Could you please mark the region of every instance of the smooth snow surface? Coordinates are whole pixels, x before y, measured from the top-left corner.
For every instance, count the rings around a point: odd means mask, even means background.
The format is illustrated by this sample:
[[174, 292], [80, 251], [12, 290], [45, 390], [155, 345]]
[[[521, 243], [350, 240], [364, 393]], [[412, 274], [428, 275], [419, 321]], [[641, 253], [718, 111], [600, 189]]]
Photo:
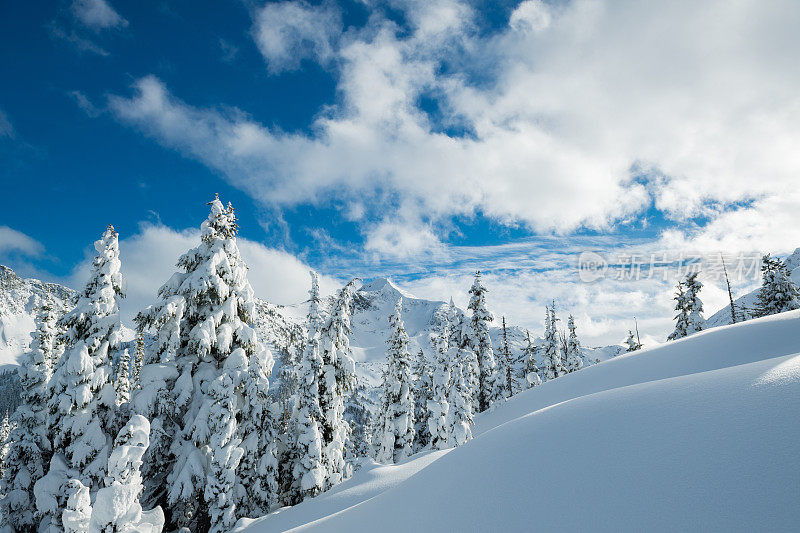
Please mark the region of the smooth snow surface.
[[796, 531], [800, 522], [800, 377], [800, 310], [730, 326], [715, 328], [672, 343], [622, 356], [584, 369], [522, 393], [490, 413], [476, 417], [475, 440], [451, 451], [423, 455], [397, 466], [367, 468], [330, 493], [255, 521], [238, 531], [257, 533], [290, 529], [332, 531], [519, 531], [523, 530], [610, 531], [751, 530]]

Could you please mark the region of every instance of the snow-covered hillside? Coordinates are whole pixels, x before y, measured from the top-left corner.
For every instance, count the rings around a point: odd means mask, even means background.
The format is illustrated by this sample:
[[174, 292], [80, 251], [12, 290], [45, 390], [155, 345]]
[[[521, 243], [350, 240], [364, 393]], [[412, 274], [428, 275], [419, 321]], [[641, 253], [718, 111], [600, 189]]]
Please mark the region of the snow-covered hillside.
[[397, 466], [365, 465], [353, 478], [321, 496], [254, 521], [240, 523], [237, 532], [261, 533], [294, 529], [329, 531], [472, 531], [476, 530], [659, 531], [692, 530], [749, 531], [796, 531], [800, 518], [800, 423], [800, 310], [712, 329], [678, 341], [615, 358], [526, 391], [491, 412], [476, 416], [475, 440], [453, 450], [421, 454]]
[[0, 265], [0, 372], [6, 365], [17, 365], [19, 356], [29, 350], [31, 339], [30, 334], [35, 330], [42, 303], [48, 299], [53, 303], [56, 313], [60, 313], [74, 305], [75, 293], [72, 289], [53, 283], [44, 283], [35, 279], [23, 279], [16, 275], [10, 268]]

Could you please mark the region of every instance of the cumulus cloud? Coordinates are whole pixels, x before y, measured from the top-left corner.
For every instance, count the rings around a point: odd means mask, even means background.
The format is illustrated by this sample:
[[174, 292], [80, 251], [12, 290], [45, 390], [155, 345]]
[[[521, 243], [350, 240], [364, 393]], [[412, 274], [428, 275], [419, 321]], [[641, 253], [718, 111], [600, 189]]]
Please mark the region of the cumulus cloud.
[[109, 3], [104, 0], [75, 0], [72, 5], [72, 12], [76, 19], [89, 28], [96, 30], [128, 26], [128, 21], [123, 18], [113, 9]]
[[298, 0], [285, 2], [269, 3], [256, 10], [252, 32], [257, 45], [267, 63], [270, 72], [276, 73], [298, 69], [303, 59], [312, 59], [321, 64], [325, 64], [334, 57], [336, 42], [342, 30], [341, 16], [336, 8], [331, 4], [312, 6], [306, 2]]
[[[474, 31], [474, 14], [464, 2], [405, 3], [410, 31], [376, 15], [366, 27], [333, 40], [341, 28], [333, 9], [296, 2], [269, 3], [255, 13], [254, 36], [272, 69], [295, 68], [301, 57], [336, 58], [340, 104], [320, 112], [309, 135], [289, 134], [261, 125], [242, 113], [194, 107], [173, 94], [154, 76], [138, 80], [133, 96], [113, 96], [110, 102], [118, 118], [220, 171], [233, 183], [266, 203], [291, 204], [339, 199], [345, 207], [379, 191], [391, 191], [392, 202], [376, 209], [416, 205], [403, 234], [367, 216], [364, 231], [371, 248], [391, 254], [397, 242], [424, 242], [436, 248], [438, 237], [424, 221], [480, 212], [504, 224], [524, 224], [536, 231], [568, 232], [583, 227], [603, 229], [652, 205], [677, 221], [704, 214], [710, 204], [728, 206], [744, 199], [777, 197], [793, 184], [799, 172], [800, 75], [786, 51], [800, 47], [796, 26], [800, 19], [800, 6], [795, 3], [671, 2], [636, 6], [579, 0], [556, 8], [531, 0], [517, 6], [506, 30], [486, 36]], [[437, 98], [442, 117], [431, 116], [418, 103], [423, 96]], [[447, 125], [458, 123], [467, 134], [448, 133]], [[476, 83], [474, 69], [489, 66]]]

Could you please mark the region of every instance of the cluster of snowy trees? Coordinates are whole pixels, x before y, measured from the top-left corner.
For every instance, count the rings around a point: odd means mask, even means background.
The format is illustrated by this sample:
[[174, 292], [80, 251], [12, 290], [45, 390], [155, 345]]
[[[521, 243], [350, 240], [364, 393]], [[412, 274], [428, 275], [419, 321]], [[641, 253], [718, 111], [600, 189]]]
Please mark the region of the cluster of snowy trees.
[[[468, 317], [451, 302], [437, 311], [434, 317], [435, 328], [430, 340], [435, 352], [434, 363], [430, 368], [422, 350], [413, 361], [409, 351], [409, 339], [402, 320], [402, 298], [398, 301], [394, 313], [389, 317], [390, 333], [387, 343], [387, 360], [381, 385], [382, 399], [378, 422], [372, 434], [373, 453], [376, 460], [383, 463], [398, 462], [423, 449], [441, 449], [461, 445], [472, 438], [473, 417], [510, 397], [519, 390], [503, 317], [503, 342], [501, 352], [495, 357], [488, 328], [493, 318], [486, 305], [486, 291], [478, 271], [470, 291], [469, 309], [472, 313]], [[555, 303], [547, 306], [544, 341], [539, 347], [535, 346], [528, 332], [522, 372], [527, 388], [578, 370], [584, 366], [573, 316], [568, 317], [567, 332], [558, 331]], [[536, 362], [538, 356], [545, 360], [541, 370]]]
[[[762, 283], [757, 295], [756, 309], [738, 309], [734, 301], [729, 282], [728, 288], [732, 324], [749, 316], [760, 317], [797, 309], [800, 309], [800, 293], [797, 286], [791, 278], [787, 265], [779, 259], [766, 254], [762, 258], [761, 265]], [[668, 340], [676, 340], [693, 334], [704, 329], [706, 321], [703, 316], [703, 301], [698, 297], [703, 285], [698, 279], [699, 272], [691, 272], [677, 284], [674, 299], [677, 313], [675, 317], [676, 325], [674, 331], [668, 336]]]
[[[352, 474], [351, 430], [344, 418], [345, 397], [354, 382], [354, 364], [349, 348], [350, 319], [354, 282], [342, 288], [328, 314], [321, 309], [317, 277], [313, 276], [307, 330], [297, 340], [301, 354], [284, 371], [286, 381], [291, 384], [290, 413], [281, 425], [280, 405], [270, 393], [269, 380], [274, 360], [252, 327], [256, 303], [236, 241], [238, 228], [233, 208], [216, 199], [210, 203], [210, 214], [201, 227], [201, 244], [179, 257], [178, 270], [158, 291], [158, 300], [135, 318], [139, 328], [132, 354], [123, 347], [118, 304], [124, 293], [117, 234], [110, 225], [97, 244], [90, 278], [75, 308], [59, 319], [46, 304], [30, 354], [26, 354], [19, 371], [23, 387], [22, 405], [0, 425], [2, 433], [0, 501], [1, 521], [13, 531], [84, 532], [187, 530], [194, 531], [229, 531], [240, 517], [260, 517], [279, 505], [296, 503], [342, 481]], [[144, 332], [152, 333], [154, 340], [146, 347]]]
[[142, 458], [149, 445], [150, 426], [147, 419], [131, 412], [127, 407], [131, 381], [113, 377], [114, 360], [130, 365], [129, 356], [119, 352], [121, 336], [118, 301], [124, 295], [117, 234], [110, 225], [95, 245], [97, 255], [92, 264], [90, 277], [74, 309], [58, 318], [49, 302], [45, 302], [38, 330], [34, 333], [31, 351], [24, 356], [19, 371], [23, 391], [21, 404], [13, 414], [7, 443], [3, 452], [0, 510], [3, 522], [13, 531], [78, 531], [82, 532], [131, 531], [156, 532], [163, 528], [164, 518], [160, 507], [145, 512], [140, 503]]

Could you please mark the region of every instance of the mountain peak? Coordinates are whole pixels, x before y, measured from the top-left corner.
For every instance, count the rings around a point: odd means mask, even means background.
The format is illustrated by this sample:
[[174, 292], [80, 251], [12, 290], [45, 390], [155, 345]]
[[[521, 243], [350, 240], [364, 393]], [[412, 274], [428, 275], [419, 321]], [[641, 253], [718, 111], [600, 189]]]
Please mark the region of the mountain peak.
[[392, 296], [396, 298], [412, 298], [416, 299], [414, 296], [399, 288], [389, 278], [383, 277], [378, 277], [365, 284], [360, 288], [360, 292], [380, 293], [388, 296]]

